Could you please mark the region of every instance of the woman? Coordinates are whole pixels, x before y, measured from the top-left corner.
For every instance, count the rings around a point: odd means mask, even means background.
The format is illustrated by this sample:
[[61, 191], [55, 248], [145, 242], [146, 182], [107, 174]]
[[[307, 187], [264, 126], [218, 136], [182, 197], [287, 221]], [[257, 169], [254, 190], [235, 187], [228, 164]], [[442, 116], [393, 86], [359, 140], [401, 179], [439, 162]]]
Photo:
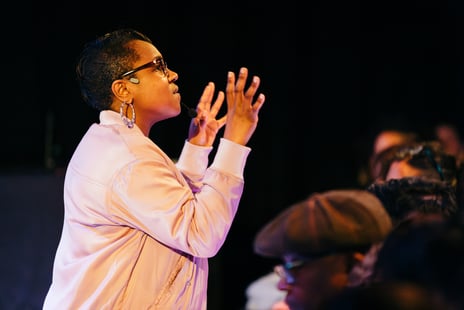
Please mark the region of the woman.
[[[92, 124], [75, 151], [67, 168], [64, 187], [65, 218], [61, 237], [55, 258], [52, 283], [44, 303], [44, 309], [206, 309], [208, 270], [208, 258], [216, 254], [224, 242], [237, 210], [244, 186], [243, 171], [250, 148], [246, 146], [257, 126], [259, 112], [266, 98], [261, 94], [253, 101], [261, 80], [255, 76], [246, 91], [247, 68], [241, 68], [237, 80], [233, 72], [229, 72], [225, 94], [220, 90], [213, 105], [215, 86], [211, 81], [205, 88], [196, 109], [197, 115], [192, 119], [188, 138], [176, 164], [149, 138], [149, 131], [155, 123], [178, 115], [181, 110], [181, 97], [176, 82], [179, 76], [167, 66], [160, 52], [144, 34], [131, 29], [121, 29], [107, 34], [88, 44], [83, 51], [77, 66], [77, 75], [84, 100], [100, 112], [100, 123]], [[208, 168], [208, 157], [218, 132], [224, 125], [224, 132], [213, 161]], [[227, 115], [215, 119], [225, 98], [227, 102]]]

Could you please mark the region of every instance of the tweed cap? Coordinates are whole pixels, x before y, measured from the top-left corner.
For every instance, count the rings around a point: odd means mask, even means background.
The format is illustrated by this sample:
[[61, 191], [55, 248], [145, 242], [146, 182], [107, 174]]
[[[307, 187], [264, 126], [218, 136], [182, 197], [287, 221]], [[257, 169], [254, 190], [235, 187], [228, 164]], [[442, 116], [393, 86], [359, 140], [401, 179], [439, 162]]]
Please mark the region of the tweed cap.
[[312, 194], [305, 200], [288, 207], [262, 228], [257, 234], [254, 241], [254, 250], [256, 254], [269, 257], [281, 257], [286, 254], [296, 254], [310, 258], [333, 253], [364, 249], [372, 244], [383, 240], [393, 227], [388, 214], [377, 197], [365, 190], [349, 189], [342, 189]]

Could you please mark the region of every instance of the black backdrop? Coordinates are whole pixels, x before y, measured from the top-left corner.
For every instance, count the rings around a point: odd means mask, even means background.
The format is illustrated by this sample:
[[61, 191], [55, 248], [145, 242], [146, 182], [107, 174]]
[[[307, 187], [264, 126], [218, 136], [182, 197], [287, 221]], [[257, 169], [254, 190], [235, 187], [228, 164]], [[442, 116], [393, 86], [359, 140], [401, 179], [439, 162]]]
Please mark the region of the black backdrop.
[[[275, 262], [253, 255], [252, 240], [257, 230], [280, 210], [314, 192], [339, 187], [356, 187], [359, 168], [365, 163], [372, 138], [379, 128], [399, 123], [427, 135], [437, 121], [454, 122], [462, 131], [464, 8], [460, 1], [340, 1], [320, 1], [305, 2], [304, 8], [294, 1], [285, 1], [274, 5], [255, 2], [205, 3], [156, 2], [152, 1], [93, 3], [87, 1], [54, 3], [11, 3], [11, 9], [3, 11], [12, 21], [4, 19], [3, 48], [3, 129], [0, 168], [4, 179], [11, 187], [0, 187], [2, 206], [8, 216], [1, 244], [9, 254], [8, 264], [1, 263], [10, 276], [2, 278], [1, 299], [6, 309], [18, 309], [14, 291], [32, 309], [40, 309], [40, 297], [49, 285], [52, 259], [61, 227], [61, 178], [68, 159], [90, 123], [97, 120], [97, 114], [81, 102], [74, 78], [74, 63], [84, 43], [114, 28], [129, 26], [148, 34], [179, 76], [180, 92], [185, 103], [194, 106], [207, 82], [214, 81], [219, 89], [225, 86], [226, 71], [245, 66], [262, 78], [261, 90], [267, 98], [260, 115], [260, 124], [249, 145], [252, 149], [245, 174], [246, 186], [239, 212], [224, 247], [211, 261], [210, 309], [239, 309], [245, 304], [244, 291], [247, 284], [270, 269]], [[189, 119], [185, 114], [152, 127], [151, 138], [174, 158], [178, 155], [186, 135]], [[23, 250], [32, 243], [42, 259], [39, 273], [36, 259]], [[33, 284], [13, 275], [15, 270], [33, 274], [36, 280]], [[37, 208], [43, 209], [40, 225], [30, 225], [28, 221], [37, 215]], [[43, 178], [52, 180], [49, 186], [43, 186]]]

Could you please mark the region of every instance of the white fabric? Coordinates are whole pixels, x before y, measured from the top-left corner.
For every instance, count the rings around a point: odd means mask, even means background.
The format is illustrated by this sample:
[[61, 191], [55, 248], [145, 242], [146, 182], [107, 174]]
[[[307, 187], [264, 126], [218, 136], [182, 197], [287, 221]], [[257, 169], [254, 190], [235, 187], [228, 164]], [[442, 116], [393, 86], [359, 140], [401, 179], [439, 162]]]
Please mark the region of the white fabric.
[[278, 275], [273, 272], [271, 272], [263, 276], [250, 283], [246, 290], [246, 295], [247, 299], [245, 307], [245, 310], [279, 310], [288, 309], [288, 307], [283, 300], [284, 300], [286, 295], [286, 291], [282, 291], [277, 288], [277, 285], [280, 279]]
[[64, 186], [64, 200], [65, 214], [63, 228], [54, 263], [52, 284], [44, 302], [44, 310], [55, 309], [206, 309], [206, 299], [208, 275], [208, 258], [214, 256], [223, 244], [235, 216], [244, 185], [243, 170], [250, 149], [223, 139], [219, 142], [218, 151], [211, 167], [207, 168], [209, 154], [213, 148], [195, 146], [186, 142], [176, 165], [165, 153], [136, 127], [129, 129], [122, 122], [118, 113], [103, 110], [100, 114], [100, 123], [91, 126], [80, 142], [67, 167]]

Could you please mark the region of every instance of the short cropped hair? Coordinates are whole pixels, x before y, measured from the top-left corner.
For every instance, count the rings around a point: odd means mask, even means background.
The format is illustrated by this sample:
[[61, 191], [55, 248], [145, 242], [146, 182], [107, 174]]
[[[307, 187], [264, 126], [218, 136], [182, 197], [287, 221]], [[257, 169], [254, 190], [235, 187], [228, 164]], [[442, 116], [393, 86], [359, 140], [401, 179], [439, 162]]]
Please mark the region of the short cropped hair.
[[131, 29], [121, 29], [106, 34], [86, 44], [78, 60], [76, 67], [77, 80], [79, 84], [82, 97], [87, 104], [98, 111], [109, 109], [113, 99], [113, 95], [111, 89], [113, 81], [117, 80], [125, 72], [131, 70], [133, 65], [139, 58], [137, 52], [131, 47], [131, 43], [136, 40], [140, 40], [152, 43], [148, 37], [138, 31]]

